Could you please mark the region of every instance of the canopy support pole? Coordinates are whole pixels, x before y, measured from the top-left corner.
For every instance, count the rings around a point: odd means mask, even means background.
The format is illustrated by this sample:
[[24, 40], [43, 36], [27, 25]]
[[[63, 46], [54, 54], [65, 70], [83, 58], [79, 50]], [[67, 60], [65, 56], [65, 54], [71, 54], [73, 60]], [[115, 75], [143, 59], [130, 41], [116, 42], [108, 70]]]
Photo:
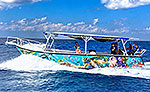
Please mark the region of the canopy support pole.
[[128, 55], [126, 50], [125, 45], [127, 42], [127, 40], [125, 43], [123, 39], [121, 39], [122, 43], [125, 53], [125, 55]]
[[89, 40], [91, 40], [92, 37], [85, 37], [81, 36], [82, 38], [85, 42], [85, 54], [87, 54], [87, 44]]
[[124, 46], [128, 41], [127, 39], [124, 43]]
[[51, 36], [52, 40], [52, 41], [50, 46], [50, 50], [54, 42], [54, 38], [52, 37]]
[[54, 42], [54, 37], [53, 39], [52, 34], [49, 35], [47, 36], [48, 35], [44, 35], [47, 41], [46, 42], [46, 47], [44, 48], [48, 48], [49, 44], [48, 46], [49, 40], [51, 37], [52, 41], [50, 45], [50, 50]]

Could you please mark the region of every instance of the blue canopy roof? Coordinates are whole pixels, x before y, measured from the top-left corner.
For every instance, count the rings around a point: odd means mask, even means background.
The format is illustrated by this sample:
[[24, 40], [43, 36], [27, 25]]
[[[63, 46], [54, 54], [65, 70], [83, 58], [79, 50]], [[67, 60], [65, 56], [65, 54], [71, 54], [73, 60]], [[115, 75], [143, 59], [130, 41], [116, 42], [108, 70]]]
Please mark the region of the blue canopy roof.
[[92, 34], [75, 33], [71, 33], [61, 32], [53, 32], [51, 33], [47, 32], [43, 32], [47, 35], [48, 35], [52, 34], [56, 36], [60, 35], [61, 36], [66, 36], [77, 39], [82, 39], [82, 37], [91, 37], [96, 40], [101, 41], [114, 41], [123, 39], [124, 40], [129, 40], [130, 38], [118, 36], [102, 35]]

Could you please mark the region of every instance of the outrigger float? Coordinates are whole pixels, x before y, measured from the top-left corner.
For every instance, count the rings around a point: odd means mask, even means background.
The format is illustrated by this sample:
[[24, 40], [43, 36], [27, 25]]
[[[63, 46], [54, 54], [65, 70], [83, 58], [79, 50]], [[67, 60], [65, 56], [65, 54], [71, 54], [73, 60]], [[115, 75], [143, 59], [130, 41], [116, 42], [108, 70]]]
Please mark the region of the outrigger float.
[[[15, 45], [18, 51], [22, 54], [30, 54], [46, 59], [50, 61], [54, 61], [58, 63], [58, 64], [65, 65], [72, 67], [83, 69], [106, 68], [104, 67], [123, 67], [127, 68], [136, 67], [144, 67], [144, 63], [141, 56], [147, 51], [144, 49], [142, 49], [140, 54], [138, 55], [128, 55], [127, 50], [125, 46], [128, 41], [132, 39], [131, 38], [115, 36], [102, 35], [86, 34], [74, 33], [56, 32], [51, 32], [53, 33], [48, 32], [44, 32], [44, 35], [46, 39], [46, 43], [44, 44], [41, 43], [37, 41], [15, 37], [7, 37], [7, 39], [6, 44]], [[89, 40], [92, 40], [90, 39], [100, 41], [102, 42], [111, 41], [121, 42], [123, 47], [123, 54], [121, 55], [116, 55], [109, 53], [91, 52], [87, 51], [87, 44]], [[65, 50], [56, 49], [52, 48], [52, 46], [54, 43], [55, 37], [58, 36], [66, 36], [72, 38], [84, 40], [85, 44], [84, 49], [86, 51], [82, 51], [82, 53], [75, 53], [75, 51]], [[49, 41], [52, 40], [51, 42]]]

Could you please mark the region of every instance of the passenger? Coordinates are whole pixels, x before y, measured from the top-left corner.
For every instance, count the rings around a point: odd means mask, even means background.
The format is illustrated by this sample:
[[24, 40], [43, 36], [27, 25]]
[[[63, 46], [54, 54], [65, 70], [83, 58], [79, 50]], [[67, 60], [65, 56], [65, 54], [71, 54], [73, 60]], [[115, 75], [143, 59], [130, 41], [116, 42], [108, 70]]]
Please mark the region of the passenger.
[[141, 48], [139, 46], [139, 49], [137, 53], [134, 55], [140, 55], [141, 53]]
[[75, 51], [75, 53], [79, 54], [83, 52], [75, 46], [74, 45]]
[[113, 42], [111, 45], [112, 45], [111, 48], [111, 54], [116, 54], [115, 50], [115, 46]]
[[129, 56], [130, 55], [133, 53], [133, 48], [135, 45], [136, 44], [130, 45], [132, 44], [129, 44], [129, 48], [126, 48], [130, 51], [127, 52]]
[[136, 45], [133, 49], [132, 55], [133, 54], [134, 55], [137, 50], [138, 52], [138, 49], [140, 50], [142, 49], [139, 49], [140, 48]]
[[79, 42], [75, 42], [77, 49], [80, 49], [80, 47], [78, 43]]
[[75, 48], [76, 53], [80, 54], [81, 53], [83, 52], [80, 50], [80, 46], [79, 46], [78, 42], [75, 42], [76, 46], [74, 46]]

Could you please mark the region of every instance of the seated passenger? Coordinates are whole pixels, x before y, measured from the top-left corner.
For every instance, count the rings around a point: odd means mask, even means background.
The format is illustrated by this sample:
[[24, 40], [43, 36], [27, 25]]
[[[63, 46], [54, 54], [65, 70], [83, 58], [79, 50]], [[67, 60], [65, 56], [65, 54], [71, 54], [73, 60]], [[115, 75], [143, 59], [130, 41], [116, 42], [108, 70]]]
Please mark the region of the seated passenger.
[[136, 45], [133, 49], [132, 55], [133, 54], [134, 56], [134, 53], [140, 48]]
[[111, 48], [111, 54], [116, 54], [115, 50], [115, 46], [113, 42], [111, 45], [112, 45]]
[[136, 55], [140, 55], [141, 54], [141, 50], [140, 47], [139, 47], [136, 45], [133, 51], [133, 54]]
[[77, 49], [80, 49], [80, 47], [78, 43], [79, 42], [75, 42]]
[[139, 46], [139, 49], [137, 53], [136, 54], [136, 55], [140, 55], [142, 52], [141, 53], [141, 48]]
[[131, 45], [130, 43], [128, 49], [127, 47], [128, 53], [127, 51], [128, 55], [131, 55], [133, 51], [133, 46], [134, 48], [135, 44]]
[[75, 53], [80, 54], [83, 52], [75, 46], [74, 45], [75, 51]]
[[79, 46], [78, 42], [75, 42], [76, 46], [74, 46], [75, 48], [76, 53], [80, 54], [81, 53], [83, 52], [80, 50], [80, 46]]

